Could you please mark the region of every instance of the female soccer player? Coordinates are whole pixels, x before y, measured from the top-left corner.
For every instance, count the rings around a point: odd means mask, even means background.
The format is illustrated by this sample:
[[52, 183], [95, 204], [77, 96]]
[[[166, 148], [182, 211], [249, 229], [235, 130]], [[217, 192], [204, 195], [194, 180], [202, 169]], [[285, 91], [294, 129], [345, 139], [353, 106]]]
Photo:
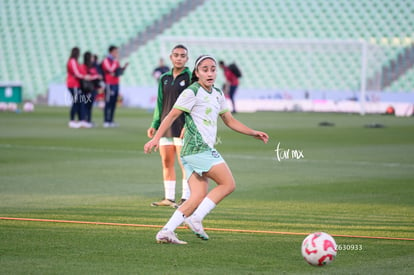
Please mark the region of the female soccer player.
[[[163, 120], [171, 110], [179, 95], [190, 85], [191, 77], [191, 71], [185, 66], [188, 60], [188, 51], [186, 47], [182, 45], [176, 45], [173, 49], [170, 55], [170, 59], [173, 65], [173, 69], [161, 75], [159, 82], [157, 104], [154, 111], [153, 120], [150, 127], [147, 131], [147, 137], [152, 138]], [[182, 171], [182, 193], [180, 205], [189, 198], [189, 187], [185, 175], [185, 171], [180, 160], [180, 153], [182, 145], [182, 134], [184, 123], [184, 115], [180, 115], [174, 122], [168, 130], [164, 133], [160, 140], [160, 154], [162, 162], [163, 172], [164, 197], [161, 201], [152, 203], [151, 206], [170, 206], [176, 208], [175, 197], [176, 182], [175, 165], [175, 160], [176, 156]]]
[[[216, 78], [217, 62], [212, 56], [203, 55], [196, 60], [192, 78], [194, 82], [180, 95], [169, 114], [164, 118], [154, 138], [144, 145], [144, 152], [148, 153], [158, 148], [160, 139], [163, 134], [180, 115], [184, 112], [186, 121], [186, 131], [184, 135], [184, 143], [181, 153], [182, 161], [185, 168], [191, 192], [189, 199], [177, 209], [164, 227], [157, 233], [156, 238], [158, 243], [186, 244], [186, 242], [178, 239], [174, 231], [184, 221], [192, 231], [200, 238], [204, 240], [209, 239], [202, 226], [203, 219], [215, 206], [235, 189], [235, 181], [229, 168], [224, 160], [214, 148], [216, 139], [218, 115], [221, 117], [226, 126], [240, 133], [252, 136], [267, 143], [269, 137], [266, 133], [254, 130], [246, 126], [234, 118], [228, 108], [222, 91], [213, 86]], [[217, 185], [208, 193], [208, 179], [215, 181]]]

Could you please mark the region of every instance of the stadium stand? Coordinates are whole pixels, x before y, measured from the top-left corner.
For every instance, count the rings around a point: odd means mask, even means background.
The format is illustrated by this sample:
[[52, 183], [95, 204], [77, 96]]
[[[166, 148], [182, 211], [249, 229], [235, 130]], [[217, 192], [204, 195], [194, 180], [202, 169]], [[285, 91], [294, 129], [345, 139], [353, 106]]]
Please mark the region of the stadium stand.
[[179, 4], [183, 0], [164, 0], [160, 3], [149, 0], [123, 0], [115, 2], [108, 0], [74, 0], [70, 1], [54, 0], [27, 1], [23, 0], [0, 0], [0, 30], [1, 40], [0, 49], [2, 57], [0, 64], [0, 81], [22, 81], [24, 90], [24, 97], [32, 99], [39, 95], [45, 95], [49, 82], [65, 82], [65, 65], [72, 47], [77, 46], [81, 48], [82, 52], [89, 50], [101, 56], [106, 53], [109, 44], [121, 45]]
[[[414, 43], [414, 2], [410, 0], [338, 0], [334, 1], [314, 0], [206, 0], [183, 18], [170, 18], [172, 24], [159, 28], [159, 35], [141, 45], [126, 57], [131, 63], [122, 83], [133, 86], [149, 86], [155, 84], [150, 73], [160, 57], [161, 47], [159, 36], [175, 36], [294, 39], [362, 39], [380, 48], [384, 55], [383, 67], [398, 61], [398, 54]], [[79, 46], [82, 51], [90, 50], [102, 56], [110, 44], [123, 45], [150, 27], [159, 24], [159, 20], [185, 0], [152, 1], [148, 0], [122, 0], [115, 2], [108, 0], [75, 0], [71, 1], [51, 0], [32, 1], [18, 0], [0, 0], [0, 28], [1, 42], [0, 81], [20, 81], [24, 83], [25, 97], [31, 98], [45, 94], [50, 82], [63, 82], [65, 75], [65, 63], [71, 47]], [[354, 68], [358, 66], [358, 56], [349, 54], [327, 55], [316, 55], [304, 65], [304, 61], [293, 52], [286, 50], [275, 51], [257, 50], [232, 51], [224, 49], [209, 50], [205, 47], [193, 47], [190, 52], [191, 56], [208, 51], [222, 59], [237, 62], [244, 71], [243, 87], [296, 89], [304, 86], [319, 89], [358, 89], [358, 76]], [[414, 92], [414, 69], [408, 69], [400, 74], [384, 90]], [[377, 73], [370, 67], [369, 75]], [[269, 59], [273, 65], [269, 67]]]

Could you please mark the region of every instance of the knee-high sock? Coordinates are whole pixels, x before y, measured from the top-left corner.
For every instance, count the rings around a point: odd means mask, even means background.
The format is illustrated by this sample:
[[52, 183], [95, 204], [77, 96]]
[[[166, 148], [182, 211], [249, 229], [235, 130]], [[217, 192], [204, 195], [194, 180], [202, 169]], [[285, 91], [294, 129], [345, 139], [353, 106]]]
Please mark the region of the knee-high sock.
[[210, 213], [216, 206], [216, 204], [211, 200], [207, 197], [203, 199], [203, 200], [198, 207], [194, 212], [192, 215], [193, 218], [199, 221], [202, 221], [208, 213]]
[[163, 228], [163, 230], [174, 231], [175, 231], [175, 229], [183, 223], [185, 217], [184, 216], [182, 212], [178, 210], [176, 210], [171, 217], [167, 223]]

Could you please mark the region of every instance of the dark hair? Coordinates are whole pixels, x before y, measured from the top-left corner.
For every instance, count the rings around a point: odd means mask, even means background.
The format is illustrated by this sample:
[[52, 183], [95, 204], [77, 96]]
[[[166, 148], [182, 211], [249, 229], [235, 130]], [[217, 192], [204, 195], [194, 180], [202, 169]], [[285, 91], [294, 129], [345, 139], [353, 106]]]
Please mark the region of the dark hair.
[[202, 55], [200, 56], [196, 59], [194, 68], [192, 73], [191, 80], [191, 84], [198, 81], [198, 77], [196, 75], [196, 71], [198, 68], [199, 59], [200, 61], [203, 58], [207, 59], [211, 59], [215, 61], [215, 60], [212, 56], [208, 55]]
[[77, 47], [73, 47], [75, 48], [72, 48], [70, 56], [70, 58], [73, 58], [78, 59], [80, 55], [80, 49]]
[[108, 48], [108, 52], [110, 53], [114, 50], [119, 48], [113, 45], [112, 45]]
[[172, 51], [176, 49], [183, 49], [187, 51], [188, 52], [187, 46], [186, 48], [184, 45], [180, 44], [176, 45], [172, 50]]
[[220, 60], [219, 63], [220, 66], [224, 66], [225, 65], [224, 61]]
[[83, 64], [87, 66], [89, 68], [93, 66], [92, 61], [92, 53], [88, 51], [84, 53], [83, 57], [84, 59]]

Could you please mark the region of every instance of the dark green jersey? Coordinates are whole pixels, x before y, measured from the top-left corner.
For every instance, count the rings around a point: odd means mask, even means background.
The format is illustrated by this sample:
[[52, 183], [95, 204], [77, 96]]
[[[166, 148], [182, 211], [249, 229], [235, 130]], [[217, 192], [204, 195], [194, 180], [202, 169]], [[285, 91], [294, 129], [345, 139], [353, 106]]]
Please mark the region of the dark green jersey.
[[[190, 85], [191, 77], [191, 72], [187, 66], [174, 80], [172, 70], [162, 75], [159, 80], [157, 104], [154, 111], [153, 120], [151, 126], [156, 129], [160, 126], [161, 122], [170, 111], [175, 103], [178, 97], [184, 89], [185, 89]], [[163, 136], [166, 137], [179, 137], [182, 129], [184, 126], [184, 115], [182, 115], [176, 119], [171, 127]]]

